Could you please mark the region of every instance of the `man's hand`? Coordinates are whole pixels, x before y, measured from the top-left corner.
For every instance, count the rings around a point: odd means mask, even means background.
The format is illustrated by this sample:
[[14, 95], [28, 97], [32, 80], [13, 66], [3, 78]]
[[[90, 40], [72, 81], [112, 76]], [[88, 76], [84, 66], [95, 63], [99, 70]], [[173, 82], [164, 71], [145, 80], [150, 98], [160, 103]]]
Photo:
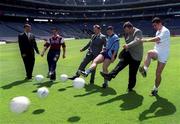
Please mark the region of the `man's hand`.
[[38, 52], [40, 51], [36, 52], [36, 54], [41, 54]]
[[22, 54], [22, 57], [26, 57], [26, 54]]
[[154, 41], [158, 44], [160, 43], [160, 38], [159, 38]]
[[127, 50], [128, 49], [128, 45], [126, 44], [122, 47]]
[[115, 56], [112, 56], [111, 61], [112, 64], [115, 60], [116, 59]]
[[64, 58], [62, 59], [66, 58], [65, 54], [64, 53], [62, 57]]
[[44, 56], [44, 52], [43, 52], [40, 54], [42, 58]]
[[49, 39], [43, 38], [43, 40], [47, 42], [48, 40]]
[[83, 52], [82, 48], [81, 50], [80, 48], [80, 52]]
[[141, 39], [142, 42], [147, 42], [147, 40], [145, 39]]

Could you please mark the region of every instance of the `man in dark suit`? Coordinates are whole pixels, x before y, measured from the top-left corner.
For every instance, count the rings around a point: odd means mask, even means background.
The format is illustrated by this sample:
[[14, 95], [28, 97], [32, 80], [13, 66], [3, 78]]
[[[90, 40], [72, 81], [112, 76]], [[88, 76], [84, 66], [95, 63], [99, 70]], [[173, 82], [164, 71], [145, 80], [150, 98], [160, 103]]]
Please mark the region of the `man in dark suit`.
[[35, 36], [31, 33], [30, 34], [31, 30], [31, 25], [27, 24], [25, 24], [24, 27], [24, 33], [19, 34], [18, 39], [19, 46], [21, 54], [25, 67], [26, 73], [26, 78], [24, 79], [30, 80], [28, 79], [32, 79], [32, 74], [35, 61], [35, 56], [34, 49], [38, 55], [39, 53], [39, 51], [35, 40]]
[[[87, 65], [91, 62], [99, 55], [102, 50], [106, 45], [106, 39], [105, 34], [104, 36], [101, 32], [101, 27], [98, 25], [94, 25], [93, 27], [94, 35], [92, 35], [91, 39], [85, 47], [80, 50], [80, 52], [82, 52], [88, 49], [88, 50], [85, 57], [84, 58], [79, 66], [79, 67], [75, 75], [69, 78], [70, 80], [74, 80], [76, 78], [80, 76], [79, 71], [84, 71]], [[94, 84], [95, 75], [95, 71], [94, 69], [91, 75], [90, 82], [90, 84]]]

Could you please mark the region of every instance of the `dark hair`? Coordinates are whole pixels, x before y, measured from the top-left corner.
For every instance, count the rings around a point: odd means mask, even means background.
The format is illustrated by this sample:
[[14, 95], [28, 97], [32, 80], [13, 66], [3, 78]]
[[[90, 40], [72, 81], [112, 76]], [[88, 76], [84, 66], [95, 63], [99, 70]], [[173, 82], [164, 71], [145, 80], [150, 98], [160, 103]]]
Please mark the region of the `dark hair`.
[[24, 25], [24, 29], [26, 27], [31, 27], [31, 25], [27, 23]]
[[124, 23], [123, 27], [125, 30], [126, 26], [128, 28], [133, 28], [133, 24], [130, 22], [128, 21]]
[[97, 28], [97, 29], [101, 30], [101, 27], [100, 26], [96, 24], [96, 25], [93, 26], [93, 28]]
[[114, 29], [113, 26], [109, 26], [108, 25], [107, 30], [113, 30]]
[[154, 19], [153, 17], [152, 23], [162, 23], [161, 19], [159, 17], [155, 17]]
[[51, 29], [51, 30], [55, 30], [58, 31], [58, 28], [54, 27], [52, 28]]

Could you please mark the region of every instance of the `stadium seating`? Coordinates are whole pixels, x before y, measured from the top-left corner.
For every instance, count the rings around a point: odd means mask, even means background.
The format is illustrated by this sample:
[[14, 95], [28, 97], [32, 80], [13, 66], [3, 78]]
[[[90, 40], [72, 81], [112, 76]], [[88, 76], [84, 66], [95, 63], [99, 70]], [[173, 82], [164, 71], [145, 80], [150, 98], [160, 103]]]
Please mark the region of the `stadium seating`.
[[[151, 19], [156, 16], [162, 17], [165, 26], [167, 26], [170, 30], [172, 35], [180, 35], [180, 23], [176, 22], [180, 22], [179, 9], [180, 4], [175, 0], [168, 1], [158, 0], [25, 0], [21, 2], [11, 1], [12, 2], [6, 1], [7, 2], [0, 1], [0, 17], [2, 17], [0, 20], [0, 41], [4, 37], [17, 37], [18, 34], [23, 31], [23, 26], [28, 17], [29, 18], [28, 23], [32, 24], [32, 32], [37, 36], [49, 36], [51, 33], [51, 28], [56, 27], [59, 29], [62, 36], [68, 38], [89, 38], [92, 33], [92, 26], [95, 24], [99, 24], [102, 28], [102, 32], [106, 34], [106, 26], [112, 25], [115, 31], [119, 36], [123, 36], [123, 31], [122, 26], [125, 21], [131, 21], [135, 27], [140, 28], [145, 36], [154, 36], [155, 32], [152, 28]], [[48, 22], [36, 22], [32, 19], [37, 18], [42, 19], [44, 18], [48, 20]], [[161, 6], [156, 6], [158, 1]]]

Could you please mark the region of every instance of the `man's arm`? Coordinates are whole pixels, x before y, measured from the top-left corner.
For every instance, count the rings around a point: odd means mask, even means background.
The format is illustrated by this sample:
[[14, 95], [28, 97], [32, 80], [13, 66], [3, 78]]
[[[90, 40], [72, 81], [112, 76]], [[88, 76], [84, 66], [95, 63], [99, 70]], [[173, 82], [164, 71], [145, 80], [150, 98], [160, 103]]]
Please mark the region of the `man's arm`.
[[44, 55], [44, 54], [50, 45], [50, 42], [49, 44], [47, 39], [45, 45], [44, 43], [44, 48], [42, 52], [41, 53], [42, 58]]
[[105, 35], [103, 38], [103, 46], [102, 50], [103, 52], [106, 48], [106, 45], [107, 41]]
[[145, 39], [141, 39], [142, 42], [153, 42], [160, 43], [160, 38], [158, 37], [152, 37], [154, 38]]
[[20, 35], [18, 35], [18, 41], [19, 47], [21, 54], [22, 57], [25, 57], [26, 56], [25, 51], [25, 49], [22, 43], [22, 36]]
[[134, 47], [135, 46], [143, 42], [141, 41], [142, 37], [142, 32], [141, 31], [137, 31], [135, 35], [135, 36], [134, 40], [127, 44], [123, 46], [123, 47], [127, 49], [128, 48]]
[[63, 58], [67, 57], [66, 56], [66, 47], [65, 43], [62, 44], [63, 52]]
[[116, 58], [119, 48], [119, 40], [115, 42], [117, 43], [114, 44], [114, 50], [112, 56], [111, 62], [114, 62]]
[[83, 47], [80, 51], [82, 52], [86, 50], [90, 47], [91, 41], [92, 40], [90, 40], [87, 45]]
[[39, 52], [36, 41], [34, 36], [33, 35], [33, 39], [32, 43], [33, 41], [33, 46], [37, 54], [39, 54]]

